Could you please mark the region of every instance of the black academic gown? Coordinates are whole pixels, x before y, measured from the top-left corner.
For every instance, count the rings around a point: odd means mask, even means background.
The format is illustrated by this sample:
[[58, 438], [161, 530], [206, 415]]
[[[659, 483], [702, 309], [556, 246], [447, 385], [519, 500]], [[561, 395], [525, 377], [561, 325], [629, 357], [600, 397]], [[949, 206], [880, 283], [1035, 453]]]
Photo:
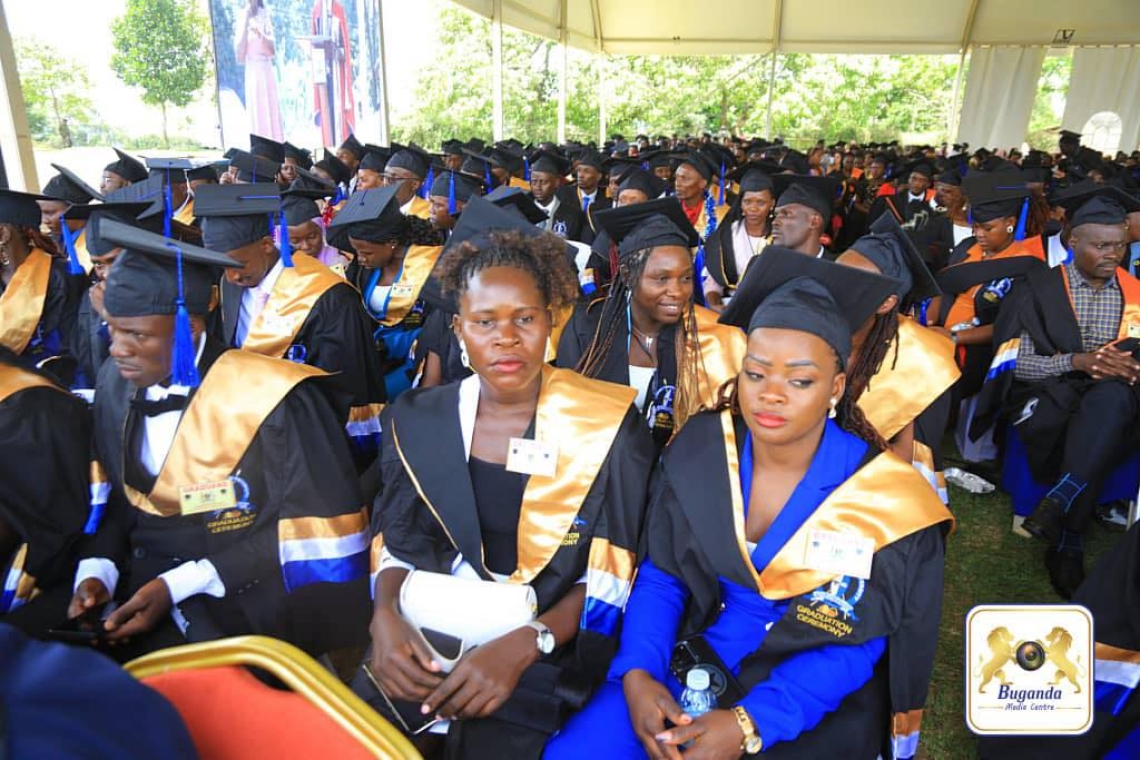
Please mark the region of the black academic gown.
[[[44, 627], [63, 622], [80, 546], [89, 520], [90, 418], [85, 402], [55, 384], [49, 377], [20, 368], [19, 360], [10, 352], [0, 349], [0, 393], [11, 390], [0, 403], [0, 449], [8, 453], [0, 459], [0, 520], [7, 524], [27, 547], [18, 568], [12, 561], [16, 556], [0, 556], [0, 577], [14, 578], [12, 570], [22, 571], [25, 591], [50, 589], [66, 585], [62, 606], [56, 603], [48, 617], [36, 615], [42, 625], [20, 626], [30, 633], [40, 633]], [[16, 600], [6, 590], [0, 598], [0, 615], [13, 607]], [[30, 594], [15, 594], [25, 603]], [[32, 378], [40, 379], [40, 383], [24, 381]]]
[[[115, 597], [126, 599], [148, 581], [188, 560], [210, 559], [225, 586], [225, 597], [193, 596], [178, 605], [189, 626], [184, 635], [193, 642], [246, 634], [268, 635], [286, 640], [314, 654], [363, 643], [370, 611], [367, 581], [366, 519], [342, 423], [347, 411], [347, 399], [321, 375], [301, 380], [289, 390], [252, 434], [218, 420], [216, 439], [191, 444], [191, 451], [209, 459], [211, 447], [246, 447], [230, 473], [238, 508], [195, 514], [162, 516], [133, 506], [126, 487], [136, 489], [157, 505], [156, 480], [140, 464], [143, 418], [129, 403], [142, 392], [121, 377], [114, 362], [107, 362], [100, 373], [93, 416], [96, 451], [112, 487], [106, 517], [85, 555], [112, 559], [123, 574]], [[297, 543], [322, 536], [360, 542], [360, 552], [327, 557], [318, 546], [307, 558], [326, 561], [323, 572], [309, 563], [285, 559], [287, 554], [306, 549]], [[259, 373], [286, 373], [286, 363], [245, 353], [253, 369], [219, 404], [232, 404], [237, 415], [243, 389], [256, 393]], [[198, 366], [204, 384], [227, 349], [208, 338]], [[193, 392], [183, 420], [192, 412], [202, 386]]]
[[[602, 558], [619, 556], [631, 579], [653, 453], [651, 444], [635, 409], [628, 405], [628, 389], [618, 389], [546, 367], [542, 394], [550, 393], [550, 377], [562, 377], [577, 405], [572, 416], [559, 417], [552, 439], [559, 441], [561, 469], [572, 446], [582, 445], [594, 424], [590, 417], [591, 404], [604, 404], [612, 411], [624, 404], [627, 408], [610, 441], [596, 440], [589, 445], [603, 460], [586, 492], [563, 503], [581, 503], [576, 512], [558, 509], [535, 523], [527, 519], [540, 517], [524, 495], [519, 537], [519, 582], [528, 582], [536, 592], [539, 615], [550, 608], [586, 575], [587, 594], [582, 625], [574, 641], [525, 671], [515, 695], [490, 719], [452, 723], [447, 756], [466, 758], [538, 758], [549, 735], [570, 710], [583, 705], [592, 687], [602, 680], [617, 645], [617, 617], [604, 611], [616, 605], [620, 617], [621, 600], [597, 598], [591, 570], [605, 570], [619, 579], [626, 573]], [[486, 581], [491, 578], [482, 563], [482, 541], [458, 414], [459, 384], [410, 391], [386, 410], [380, 462], [384, 489], [374, 506], [373, 529], [391, 555], [420, 569], [449, 574], [458, 555], [462, 555]], [[557, 548], [540, 567], [523, 570], [548, 532], [554, 534]], [[523, 437], [535, 437], [535, 422]]]
[[[678, 633], [679, 640], [701, 633], [714, 622], [721, 606], [720, 577], [752, 589], [763, 583], [765, 599], [790, 599], [784, 617], [775, 623], [757, 651], [743, 659], [737, 679], [746, 693], [786, 657], [827, 644], [855, 645], [886, 635], [887, 649], [869, 682], [843, 699], [838, 709], [792, 741], [765, 748], [765, 756], [799, 758], [840, 757], [862, 758], [893, 757], [889, 725], [893, 725], [896, 740], [917, 732], [932, 670], [940, 615], [945, 532], [953, 520], [918, 473], [889, 452], [876, 455], [871, 449], [858, 469], [823, 502], [758, 576], [746, 563], [735, 525], [742, 518], [739, 465], [748, 431], [741, 417], [731, 417], [732, 439], [726, 437], [722, 413], [706, 412], [693, 416], [664, 453], [651, 490], [643, 545], [656, 565], [685, 584], [690, 595]], [[836, 518], [839, 524], [881, 525], [870, 575], [857, 599], [857, 617], [822, 615], [815, 580], [824, 590], [832, 576], [804, 568], [803, 560], [786, 551], [807, 528], [826, 528], [825, 524], [813, 522], [854, 479], [869, 472], [883, 473], [862, 484], [860, 489], [896, 503], [879, 516], [843, 520], [846, 511], [860, 512], [873, 499], [849, 492]]]
[[[372, 334], [372, 324], [364, 310], [358, 293], [348, 282], [330, 287], [317, 299], [285, 355], [280, 357], [322, 369], [337, 376], [337, 381], [351, 396], [351, 406], [360, 407], [385, 401], [384, 386]], [[228, 346], [234, 346], [244, 288], [231, 284], [223, 279], [221, 283], [221, 320], [214, 320], [218, 330], [214, 336]]]

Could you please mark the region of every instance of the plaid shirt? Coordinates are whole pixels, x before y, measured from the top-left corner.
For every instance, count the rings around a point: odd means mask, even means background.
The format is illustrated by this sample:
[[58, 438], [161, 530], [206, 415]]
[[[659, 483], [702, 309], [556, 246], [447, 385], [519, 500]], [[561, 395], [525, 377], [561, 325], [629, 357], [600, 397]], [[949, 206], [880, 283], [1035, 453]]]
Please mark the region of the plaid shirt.
[[[1073, 262], [1063, 264], [1068, 278], [1074, 311], [1081, 333], [1083, 350], [1087, 353], [1093, 352], [1118, 337], [1119, 328], [1123, 307], [1123, 297], [1116, 277], [1112, 278], [1099, 290], [1090, 285], [1078, 270]], [[1037, 354], [1032, 339], [1026, 331], [1022, 331], [1015, 370], [1015, 378], [1024, 381], [1037, 381], [1072, 371], [1072, 354], [1060, 354], [1045, 356]]]

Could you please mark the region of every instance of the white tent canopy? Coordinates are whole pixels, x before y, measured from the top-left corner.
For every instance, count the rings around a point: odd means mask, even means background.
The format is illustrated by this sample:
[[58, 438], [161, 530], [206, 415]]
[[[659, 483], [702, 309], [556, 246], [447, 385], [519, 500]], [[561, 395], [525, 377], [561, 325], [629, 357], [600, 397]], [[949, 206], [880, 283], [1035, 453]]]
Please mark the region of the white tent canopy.
[[[494, 135], [502, 138], [501, 24], [597, 54], [684, 55], [762, 55], [773, 53], [901, 54], [959, 54], [961, 67], [969, 53], [980, 54], [980, 69], [972, 71], [962, 98], [960, 68], [948, 131], [954, 132], [959, 102], [963, 105], [958, 138], [976, 145], [1011, 145], [1023, 140], [1046, 48], [1104, 48], [1104, 66], [1117, 70], [1128, 67], [1140, 42], [1140, 0], [910, 0], [904, 4], [891, 0], [723, 0], [714, 3], [689, 0], [453, 0], [460, 5], [492, 20], [492, 47], [496, 51], [494, 85]], [[1096, 109], [1123, 115], [1120, 145], [1130, 149], [1140, 138], [1140, 115], [1135, 113], [1136, 92], [1121, 88], [1113, 97], [1099, 87]], [[599, 82], [600, 138], [605, 134], [605, 84]], [[1065, 116], [1065, 126], [1081, 131], [1078, 114], [1075, 108]], [[559, 140], [565, 134], [563, 94], [559, 104]], [[1092, 101], [1079, 110], [1092, 109]]]
[[[694, 54], [764, 54], [771, 51], [808, 53], [953, 54], [971, 46], [1128, 45], [1140, 43], [1140, 3], [1135, 0], [909, 0], [905, 3], [892, 0], [721, 0], [714, 3], [689, 0], [455, 0], [458, 4], [491, 19], [499, 5], [503, 24], [558, 41], [564, 13], [568, 45], [598, 53], [679, 55]], [[1057, 39], [1060, 30], [1072, 30], [1071, 39]]]

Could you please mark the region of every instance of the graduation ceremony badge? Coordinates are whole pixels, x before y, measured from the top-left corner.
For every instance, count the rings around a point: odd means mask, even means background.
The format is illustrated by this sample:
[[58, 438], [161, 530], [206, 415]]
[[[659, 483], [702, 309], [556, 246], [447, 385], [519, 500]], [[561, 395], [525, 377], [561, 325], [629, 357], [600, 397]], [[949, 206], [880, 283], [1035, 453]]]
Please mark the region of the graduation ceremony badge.
[[1092, 726], [1094, 694], [1093, 681], [1093, 620], [1090, 612], [1080, 605], [984, 605], [973, 608], [967, 615], [965, 638], [965, 711], [968, 728], [978, 735], [1075, 735], [1084, 733]]

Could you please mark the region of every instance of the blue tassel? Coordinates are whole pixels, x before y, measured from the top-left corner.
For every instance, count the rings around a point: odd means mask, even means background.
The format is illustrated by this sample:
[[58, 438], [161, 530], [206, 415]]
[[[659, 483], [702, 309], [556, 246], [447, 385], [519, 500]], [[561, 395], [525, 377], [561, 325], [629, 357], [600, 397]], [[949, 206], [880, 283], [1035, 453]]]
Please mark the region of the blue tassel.
[[172, 205], [172, 192], [169, 180], [169, 171], [167, 171], [167, 182], [164, 191], [164, 201], [163, 234], [168, 239], [172, 237], [171, 231], [173, 210]]
[[278, 228], [280, 237], [279, 244], [280, 255], [285, 268], [293, 268], [294, 264], [292, 254], [291, 243], [289, 238], [288, 229], [284, 212], [279, 212], [279, 224]]
[[64, 245], [69, 261], [69, 273], [73, 275], [83, 275], [87, 273], [79, 261], [75, 245], [75, 239], [76, 235], [71, 232], [67, 225], [64, 215], [61, 215], [60, 222], [60, 230]]
[[524, 178], [528, 183], [531, 179], [531, 173], [529, 161], [524, 155]]
[[176, 252], [176, 264], [178, 287], [178, 296], [176, 302], [175, 329], [171, 372], [173, 384], [193, 388], [198, 387], [200, 379], [196, 364], [196, 349], [194, 344], [192, 328], [184, 297], [183, 260], [181, 249], [171, 241], [166, 244]]
[[1015, 230], [1014, 238], [1017, 242], [1025, 239], [1027, 220], [1029, 208], [1029, 200], [1027, 197], [1023, 202], [1016, 229]]
[[453, 172], [449, 172], [448, 191], [448, 211], [449, 215], [454, 215], [457, 211], [457, 201], [455, 187], [455, 173]]
[[725, 205], [725, 166], [723, 162], [720, 164], [719, 179], [719, 193], [717, 206], [721, 206]]
[[426, 199], [429, 197], [431, 187], [434, 182], [434, 167], [430, 165], [425, 182], [421, 186], [419, 193], [421, 198]]

